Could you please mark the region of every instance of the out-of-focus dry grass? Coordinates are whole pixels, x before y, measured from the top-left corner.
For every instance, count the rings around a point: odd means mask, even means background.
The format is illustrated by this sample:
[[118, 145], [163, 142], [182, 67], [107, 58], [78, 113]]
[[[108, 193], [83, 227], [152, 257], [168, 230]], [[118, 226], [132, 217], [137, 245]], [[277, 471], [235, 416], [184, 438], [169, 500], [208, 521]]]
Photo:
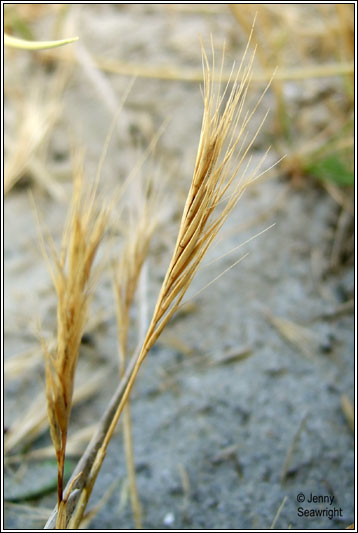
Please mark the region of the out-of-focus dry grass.
[[[350, 4], [311, 5], [305, 9], [303, 5], [253, 4], [239, 5], [231, 4], [230, 8], [239, 26], [245, 31], [249, 31], [251, 19], [257, 11], [257, 20], [255, 36], [258, 46], [258, 58], [264, 73], [275, 65], [278, 69], [273, 85], [275, 100], [275, 132], [273, 144], [279, 155], [286, 155], [280, 165], [283, 171], [294, 186], [303, 187], [312, 180], [326, 191], [338, 205], [338, 213], [326, 270], [337, 270], [341, 264], [353, 260], [353, 199], [352, 190], [354, 183], [354, 73], [354, 6]], [[280, 75], [298, 65], [302, 73], [307, 72], [307, 78], [294, 81], [284, 81]], [[320, 70], [329, 66], [330, 74], [317, 85]], [[340, 70], [343, 65], [351, 66], [345, 73]], [[312, 79], [312, 90], [309, 86]]]
[[[237, 24], [236, 31], [234, 25], [228, 39], [228, 48], [244, 33], [248, 34], [253, 19], [257, 13], [255, 39], [258, 45], [257, 54], [261, 69], [254, 69], [253, 80], [266, 79], [276, 66], [277, 72], [272, 87], [275, 97], [275, 129], [273, 142], [280, 155], [287, 156], [281, 164], [284, 171], [293, 178], [295, 185], [308, 177], [314, 177], [344, 209], [347, 202], [337, 190], [341, 185], [348, 186], [353, 184], [353, 72], [354, 48], [353, 5], [345, 4], [317, 5], [232, 4], [215, 9], [230, 10]], [[54, 100], [45, 95], [35, 101], [32, 96], [33, 90], [22, 96], [19, 114], [20, 120], [17, 128], [7, 129], [7, 146], [5, 164], [5, 191], [9, 190], [24, 174], [28, 173], [58, 198], [62, 192], [50, 173], [45, 180], [44, 159], [37, 156], [39, 147], [50, 133], [60, 109], [61, 94]], [[160, 79], [196, 81], [203, 79], [200, 71], [184, 70], [173, 65], [166, 66], [126, 64], [111, 57], [89, 58], [99, 69], [129, 76], [156, 77]], [[10, 6], [5, 12], [5, 28], [26, 37], [32, 36], [30, 23], [52, 10], [56, 12], [53, 37], [58, 37], [58, 28], [62, 27], [68, 13], [66, 6]], [[33, 61], [83, 61], [70, 52], [57, 54], [52, 52], [40, 55]], [[310, 93], [307, 83], [311, 80], [323, 79], [322, 89]], [[338, 93], [327, 80], [334, 78], [343, 80], [343, 90]], [[200, 6], [193, 6], [190, 12], [201, 13]], [[222, 78], [226, 80], [229, 74], [224, 72]], [[8, 94], [10, 99], [13, 93], [12, 89]], [[298, 94], [292, 100], [291, 93]], [[188, 16], [186, 8], [182, 14]]]
[[[255, 36], [258, 44], [258, 57], [265, 72], [274, 66], [278, 67], [277, 77], [273, 84], [276, 101], [276, 132], [281, 150], [286, 153], [284, 169], [294, 177], [305, 176], [315, 160], [321, 158], [328, 143], [330, 152], [335, 151], [339, 157], [350, 152], [352, 165], [352, 155], [353, 139], [352, 135], [353, 117], [353, 70], [344, 74], [340, 72], [340, 65], [349, 63], [353, 69], [354, 53], [354, 6], [346, 4], [313, 5], [307, 10], [301, 5], [231, 5], [231, 9], [240, 26], [247, 32], [254, 13], [258, 12]], [[297, 65], [303, 70], [307, 70], [308, 78], [315, 79], [315, 72], [327, 65], [331, 65], [331, 76], [343, 77], [344, 89], [338, 101], [336, 92], [324, 83], [321, 90], [301, 101], [299, 110], [291, 107], [290, 99], [286, 97], [288, 87], [280, 78], [280, 73]], [[322, 125], [317, 132], [317, 115], [313, 105], [326, 107], [327, 123]], [[300, 82], [296, 87], [300, 90]], [[298, 121], [297, 113], [301, 114]]]

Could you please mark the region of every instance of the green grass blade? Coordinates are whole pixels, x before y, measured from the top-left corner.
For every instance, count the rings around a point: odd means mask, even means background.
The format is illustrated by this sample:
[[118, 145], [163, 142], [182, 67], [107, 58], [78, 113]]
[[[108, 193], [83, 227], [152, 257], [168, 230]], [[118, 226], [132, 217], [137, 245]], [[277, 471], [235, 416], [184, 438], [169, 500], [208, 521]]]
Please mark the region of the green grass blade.
[[334, 154], [331, 154], [320, 160], [310, 163], [307, 167], [308, 172], [315, 177], [322, 181], [329, 181], [341, 186], [350, 186], [354, 185], [354, 173], [350, 170], [345, 162], [341, 158]]

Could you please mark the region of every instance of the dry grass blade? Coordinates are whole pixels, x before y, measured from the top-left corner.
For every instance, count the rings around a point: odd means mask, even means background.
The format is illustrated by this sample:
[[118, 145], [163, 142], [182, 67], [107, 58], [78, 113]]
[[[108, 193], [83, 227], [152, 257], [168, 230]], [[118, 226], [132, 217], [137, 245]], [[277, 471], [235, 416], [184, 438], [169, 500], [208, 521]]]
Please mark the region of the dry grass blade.
[[4, 193], [7, 194], [11, 189], [24, 174], [27, 169], [33, 155], [41, 145], [58, 118], [60, 109], [57, 102], [51, 102], [44, 106], [40, 101], [38, 94], [30, 92], [30, 95], [25, 102], [22, 102], [19, 111], [19, 127], [16, 133], [16, 140], [12, 140], [6, 139], [7, 156], [5, 161], [4, 174]]
[[301, 435], [306, 425], [308, 418], [308, 412], [303, 417], [296, 432], [293, 437], [292, 441], [288, 449], [283, 466], [280, 478], [281, 484], [285, 481], [291, 462], [293, 455], [295, 451]]
[[350, 428], [354, 435], [355, 418], [354, 413], [354, 407], [352, 403], [346, 394], [341, 395], [341, 407], [346, 419], [348, 424]]
[[[266, 115], [251, 138], [247, 141], [246, 129], [263, 96], [259, 98], [251, 111], [244, 112], [244, 107], [251, 80], [251, 70], [254, 54], [247, 60], [248, 44], [237, 73], [232, 79], [232, 88], [227, 84], [223, 92], [216, 90], [213, 72], [215, 67], [211, 69], [205, 52], [203, 52], [203, 61], [205, 82], [203, 91], [204, 107], [203, 121], [194, 173], [181, 221], [177, 240], [169, 267], [162, 285], [151, 321], [141, 349], [133, 364], [132, 370], [124, 376], [121, 393], [116, 392], [117, 407], [109, 427], [93, 461], [91, 470], [86, 476], [85, 488], [80, 494], [77, 506], [69, 523], [71, 529], [79, 526], [96, 478], [104, 458], [108, 444], [128, 398], [140, 367], [149, 351], [178, 308], [206, 252], [245, 190], [259, 173], [260, 165], [248, 176], [248, 168], [251, 161], [246, 162], [248, 153], [265, 120]], [[219, 71], [223, 73], [223, 59]], [[235, 179], [240, 170], [240, 179]], [[51, 519], [46, 526], [50, 527]]]
[[[4, 363], [4, 374], [5, 382], [15, 379], [24, 374], [28, 374], [42, 362], [42, 354], [40, 349], [37, 347], [25, 351], [15, 355], [8, 359]], [[49, 339], [48, 344], [50, 346], [50, 350], [54, 349], [55, 343], [54, 339]]]
[[[106, 58], [97, 58], [96, 63], [98, 67], [107, 72], [129, 76], [175, 81], [200, 82], [204, 81], [204, 77], [201, 71], [179, 70], [172, 66], [164, 67], [152, 67], [145, 65], [133, 65]], [[324, 78], [337, 77], [342, 75], [354, 73], [354, 63], [347, 61], [309, 67], [284, 68], [280, 70], [277, 75], [277, 79], [281, 81], [302, 80], [313, 78]], [[268, 82], [272, 76], [264, 72], [255, 72], [252, 77], [252, 81], [256, 83]], [[231, 80], [231, 76], [229, 72], [225, 72], [220, 79], [216, 75], [215, 80], [226, 82]], [[68, 60], [67, 56], [59, 59]], [[54, 56], [49, 54], [49, 58]]]
[[272, 523], [270, 527], [270, 529], [275, 529], [276, 524], [284, 507], [287, 500], [287, 496], [285, 496], [282, 501], [276, 513]]
[[[12, 356], [4, 362], [4, 374], [5, 382], [13, 380], [18, 378], [25, 374], [29, 375], [30, 372], [34, 372], [37, 368], [37, 367], [43, 363], [43, 355], [41, 347], [37, 346]], [[85, 334], [88, 334], [94, 330], [108, 319], [110, 315], [107, 313], [97, 310], [96, 315], [89, 318], [86, 327]], [[51, 336], [46, 339], [47, 350], [53, 352], [56, 348], [56, 339]]]
[[132, 185], [136, 185], [134, 193], [130, 199], [126, 216], [131, 222], [125, 229], [124, 242], [119, 258], [114, 264], [114, 282], [118, 328], [120, 358], [124, 370], [127, 348], [127, 341], [129, 326], [129, 317], [130, 309], [133, 303], [143, 265], [147, 257], [151, 240], [158, 223], [158, 216], [161, 198], [157, 183], [150, 181], [145, 187], [139, 180]]
[[63, 471], [69, 418], [71, 410], [74, 379], [80, 344], [86, 321], [92, 281], [91, 271], [97, 250], [104, 234], [108, 218], [108, 211], [102, 208], [97, 214], [96, 201], [96, 193], [97, 183], [85, 195], [83, 179], [83, 168], [78, 164], [75, 174], [73, 200], [69, 218], [64, 234], [61, 255], [57, 255], [52, 245], [53, 265], [51, 272], [58, 299], [57, 314], [57, 351], [53, 354], [44, 346], [46, 361], [46, 387], [47, 407], [51, 436], [56, 452], [58, 464], [58, 505], [63, 499]]
[[[96, 66], [103, 71], [124, 76], [148, 79], [156, 79], [170, 81], [179, 81], [191, 83], [203, 82], [205, 77], [200, 69], [179, 69], [172, 65], [162, 66], [150, 66], [143, 64], [131, 64], [114, 59], [99, 57], [94, 57], [93, 59]], [[322, 65], [293, 67], [281, 68], [275, 77], [279, 81], [302, 80], [308, 79], [338, 77], [342, 75], [352, 75], [354, 72], [354, 62], [350, 61], [343, 62], [333, 62]], [[59, 60], [73, 63], [74, 59], [70, 56], [65, 55], [58, 58], [51, 50], [43, 53], [44, 59], [50, 61]], [[271, 74], [262, 71], [253, 73], [252, 78], [253, 83], [264, 83], [270, 80]], [[232, 78], [231, 72], [225, 71], [220, 75], [213, 73], [215, 81], [229, 82]]]
[[[66, 453], [66, 457], [72, 456], [73, 457], [80, 457], [84, 451], [88, 443], [91, 439], [97, 428], [97, 423], [85, 427], [71, 434], [67, 440]], [[21, 463], [25, 461], [33, 461], [42, 460], [47, 458], [52, 459], [54, 458], [54, 449], [52, 445], [34, 449], [24, 454], [13, 455], [6, 457], [6, 463], [8, 464]], [[76, 397], [74, 393], [73, 404], [74, 406]]]
[[17, 110], [16, 123], [6, 126], [4, 177], [4, 194], [8, 193], [21, 178], [27, 173], [57, 200], [63, 200], [63, 191], [60, 185], [48, 171], [40, 153], [60, 116], [62, 107], [61, 98], [72, 69], [71, 65], [63, 65], [58, 68], [51, 84], [44, 87], [39, 91], [39, 81], [35, 76], [29, 86], [21, 88], [21, 98], [15, 102]]
[[83, 518], [80, 525], [80, 529], [88, 530], [91, 522], [108, 501], [111, 497], [114, 491], [117, 487], [119, 485], [120, 479], [116, 479], [108, 488], [100, 499], [96, 504]]
[[313, 331], [290, 320], [275, 316], [270, 312], [264, 311], [271, 324], [275, 327], [282, 337], [290, 343], [308, 358], [312, 360], [318, 349], [319, 343], [319, 338]]
[[10, 510], [18, 515], [23, 515], [29, 520], [33, 521], [35, 520], [43, 523], [50, 511], [50, 509], [42, 507], [35, 507], [32, 505], [28, 505], [16, 503], [5, 501], [4, 504], [4, 509], [8, 509]]
[[[132, 184], [136, 186], [136, 194], [131, 195], [128, 207], [128, 218], [133, 221], [127, 231], [119, 259], [114, 265], [114, 285], [116, 301], [116, 307], [119, 353], [120, 357], [120, 377], [123, 378], [127, 360], [127, 342], [130, 323], [130, 312], [134, 299], [143, 266], [147, 256], [152, 236], [158, 222], [159, 202], [160, 197], [156, 182], [148, 182], [146, 187], [139, 181]], [[124, 440], [131, 501], [136, 528], [141, 530], [141, 506], [136, 486], [130, 408], [129, 402], [124, 411]]]

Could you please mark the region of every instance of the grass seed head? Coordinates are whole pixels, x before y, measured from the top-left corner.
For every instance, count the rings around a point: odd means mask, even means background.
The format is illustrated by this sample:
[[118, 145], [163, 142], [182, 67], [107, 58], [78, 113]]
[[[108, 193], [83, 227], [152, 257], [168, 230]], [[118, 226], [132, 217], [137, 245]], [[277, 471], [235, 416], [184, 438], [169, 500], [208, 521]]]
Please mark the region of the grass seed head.
[[[95, 256], [105, 231], [108, 218], [108, 211], [103, 208], [98, 211], [95, 198], [96, 187], [92, 188], [85, 194], [82, 168], [78, 164], [75, 173], [74, 190], [70, 214], [64, 233], [60, 257], [53, 251], [53, 261], [52, 276], [58, 300], [57, 311], [57, 348], [54, 355], [45, 350], [46, 362], [46, 386], [47, 406], [51, 437], [56, 451], [59, 467], [59, 476], [62, 476], [64, 458], [66, 445], [68, 424], [71, 411], [74, 379], [81, 339], [85, 326], [92, 285], [92, 272]], [[62, 489], [59, 489], [59, 503], [62, 497]]]
[[[250, 85], [252, 68], [255, 52], [248, 57], [249, 40], [242, 60], [236, 73], [221, 92], [220, 83], [216, 84], [215, 61], [213, 51], [212, 68], [203, 48], [204, 87], [203, 92], [204, 108], [201, 131], [193, 177], [182, 216], [176, 244], [169, 267], [163, 282], [151, 323], [142, 351], [142, 358], [147, 353], [179, 306], [206, 252], [247, 187], [258, 177], [264, 157], [252, 173], [247, 174], [250, 163], [249, 152], [265, 120], [267, 112], [254, 133], [249, 136], [248, 127], [267, 89], [263, 93], [251, 110], [244, 112]], [[224, 53], [219, 72], [223, 73]]]

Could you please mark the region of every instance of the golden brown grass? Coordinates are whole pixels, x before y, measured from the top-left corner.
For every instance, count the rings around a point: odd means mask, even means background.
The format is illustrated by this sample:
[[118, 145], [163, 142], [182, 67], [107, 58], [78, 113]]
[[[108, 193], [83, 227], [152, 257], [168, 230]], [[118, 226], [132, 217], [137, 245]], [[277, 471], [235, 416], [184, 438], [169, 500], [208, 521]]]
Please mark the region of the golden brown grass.
[[293, 346], [298, 349], [298, 351], [310, 359], [314, 359], [315, 356], [319, 348], [319, 336], [314, 331], [291, 320], [273, 315], [270, 310], [263, 309], [263, 311], [268, 320], [277, 330], [280, 335]]
[[354, 417], [354, 407], [352, 403], [346, 394], [341, 395], [341, 406], [343, 413], [350, 428], [354, 435], [355, 418]]
[[72, 71], [71, 65], [64, 68], [59, 66], [50, 84], [42, 83], [36, 76], [24, 85], [22, 81], [5, 87], [6, 97], [13, 101], [16, 112], [15, 119], [6, 127], [4, 169], [4, 194], [9, 193], [14, 186], [25, 176], [29, 176], [43, 189], [56, 200], [63, 202], [64, 198], [63, 188], [48, 169], [46, 162], [46, 144], [61, 115], [63, 93]]
[[[117, 313], [122, 393], [118, 394], [102, 435], [90, 469], [80, 468], [81, 482], [72, 480], [74, 488], [78, 488], [81, 498], [70, 523], [74, 528], [83, 523], [82, 516], [104, 457], [106, 449], [122, 410], [123, 414], [127, 449], [132, 450], [128, 399], [142, 362], [175, 313], [180, 309], [185, 294], [206, 252], [232, 210], [253, 178], [245, 161], [254, 138], [247, 140], [245, 130], [255, 109], [245, 114], [245, 98], [254, 79], [260, 81], [270, 78], [271, 57], [265, 56], [262, 62], [265, 72], [250, 73], [252, 61], [246, 67], [243, 61], [236, 76], [223, 70], [223, 65], [217, 71], [209, 69], [209, 63], [204, 54], [204, 75], [195, 71], [183, 72], [179, 69], [153, 68], [144, 65], [134, 66], [107, 60], [99, 63], [102, 69], [129, 75], [196, 81], [204, 79], [204, 116], [196, 164], [171, 261], [160, 292], [150, 325], [138, 355], [128, 363], [127, 344], [130, 311], [153, 229], [149, 216], [146, 223], [140, 220], [134, 232], [128, 236], [117, 266], [115, 283], [117, 300]], [[86, 237], [85, 224], [79, 224], [79, 231], [73, 215], [64, 242], [65, 251], [55, 260], [54, 281], [59, 299], [58, 324], [58, 339], [62, 340], [55, 349], [47, 349], [47, 395], [52, 437], [59, 457], [59, 507], [64, 511], [61, 473], [66, 447], [68, 420], [73, 402], [72, 393], [81, 328], [83, 332], [89, 300], [92, 260], [86, 277], [84, 265], [85, 247], [73, 245]], [[282, 67], [276, 80], [308, 78], [346, 74], [353, 71], [350, 34], [351, 28], [349, 13], [340, 11], [340, 30], [345, 47], [339, 62], [321, 65], [310, 65], [299, 68]], [[28, 170], [36, 176], [41, 177], [36, 153], [52, 126], [34, 125], [44, 135], [37, 141], [24, 130], [19, 139], [23, 142], [11, 152], [14, 168], [11, 173], [10, 187]], [[281, 324], [281, 330], [285, 329], [286, 337], [294, 341], [303, 330], [292, 332], [292, 324]], [[215, 84], [217, 80], [230, 81], [223, 94], [216, 93]], [[130, 478], [134, 479], [133, 458], [126, 454]], [[61, 512], [56, 526], [67, 527], [67, 517]], [[282, 94], [282, 87], [275, 82], [274, 90], [278, 95], [278, 104]], [[264, 41], [274, 50], [274, 39], [264, 35]], [[78, 219], [83, 222], [88, 211], [86, 205]], [[48, 189], [55, 197], [60, 196], [50, 182]], [[31, 108], [26, 123], [32, 128]], [[303, 36], [306, 28], [298, 27]], [[41, 116], [37, 106], [35, 114]], [[71, 493], [68, 489], [65, 500]], [[134, 493], [131, 489], [132, 505]], [[93, 235], [89, 230], [86, 236]], [[312, 149], [312, 140], [308, 143]]]
[[[66, 447], [66, 457], [80, 457], [83, 453], [87, 445], [95, 431], [98, 424], [94, 423], [69, 434]], [[53, 459], [55, 455], [53, 444], [49, 444], [51, 445], [32, 449], [24, 454], [21, 453], [12, 455], [6, 457], [6, 464], [17, 464], [26, 461], [41, 461], [48, 458]], [[105, 380], [100, 377], [99, 389], [100, 388], [104, 387], [108, 379], [108, 373]], [[79, 389], [76, 387], [73, 398], [73, 407], [76, 403], [76, 393]], [[42, 396], [42, 407], [43, 405], [43, 393]], [[98, 388], [94, 391], [98, 393]], [[47, 419], [47, 413], [45, 412], [45, 416]]]
[[[57, 122], [61, 118], [63, 93], [73, 68], [70, 63], [56, 66], [55, 72], [50, 81], [40, 74], [36, 64], [41, 57], [36, 51], [32, 52], [29, 59], [31, 71], [34, 75], [30, 78], [24, 79], [21, 71], [16, 76], [19, 62], [13, 60], [28, 53], [21, 50], [10, 49], [6, 47], [5, 51], [7, 64], [11, 65], [4, 89], [5, 91], [6, 103], [9, 107], [13, 106], [17, 115], [7, 124], [5, 140], [4, 193], [7, 194], [25, 175], [31, 178], [57, 200], [64, 201], [64, 190], [49, 170], [46, 160], [47, 142]], [[18, 32], [20, 28], [26, 33], [31, 33], [28, 25], [35, 13], [9, 6], [5, 13], [5, 25], [9, 32]], [[29, 40], [16, 39], [4, 34], [4, 46], [34, 50], [40, 49], [44, 44], [51, 45], [51, 42], [43, 43], [35, 42], [31, 36]]]
[[[6, 195], [21, 178], [27, 170], [36, 177], [38, 173], [33, 171], [36, 164], [36, 153], [48, 135], [58, 118], [60, 109], [58, 102], [54, 101], [47, 101], [45, 105], [41, 101], [43, 94], [39, 97], [38, 92], [31, 88], [24, 100], [19, 104], [18, 115], [18, 123], [14, 137], [14, 139], [6, 138], [6, 153], [4, 173], [4, 192]], [[52, 193], [54, 189], [51, 185], [51, 181], [48, 179], [46, 183], [48, 184], [48, 188]]]
[[[107, 447], [120, 416], [127, 402], [138, 372], [149, 351], [178, 308], [206, 252], [247, 187], [260, 175], [261, 160], [254, 170], [249, 172], [250, 158], [247, 158], [249, 151], [265, 120], [266, 114], [255, 132], [248, 140], [247, 127], [259, 104], [263, 95], [258, 100], [251, 110], [245, 111], [246, 98], [250, 87], [251, 71], [254, 54], [247, 58], [248, 44], [238, 71], [222, 92], [216, 88], [213, 74], [215, 67], [213, 56], [213, 69], [203, 51], [203, 61], [205, 80], [203, 93], [204, 111], [198, 150], [193, 177], [182, 216], [177, 239], [172, 258], [160, 291], [151, 321], [139, 353], [129, 363], [96, 436], [92, 440], [83, 458], [73, 474], [83, 473], [80, 479], [72, 484], [72, 489], [79, 489], [72, 499], [73, 515], [68, 524], [68, 528], [77, 528], [80, 524], [97, 476], [105, 456]], [[118, 282], [122, 296], [118, 301], [119, 315], [126, 311], [133, 295], [132, 280], [137, 278], [136, 269], [128, 278], [127, 287], [122, 285], [123, 281]], [[223, 58], [218, 71], [223, 73]], [[135, 256], [136, 247], [130, 255]], [[46, 527], [51, 527], [51, 518]], [[119, 325], [126, 327], [126, 321]], [[141, 262], [136, 258], [136, 265]], [[124, 340], [119, 341], [124, 345]]]
[[[146, 187], [139, 181], [135, 182], [136, 188], [136, 194], [131, 196], [127, 211], [128, 218], [131, 222], [127, 228], [119, 258], [114, 264], [114, 289], [116, 300], [116, 308], [120, 370], [120, 377], [123, 378], [127, 362], [127, 345], [130, 322], [130, 314], [143, 266], [148, 254], [151, 239], [158, 222], [159, 198], [155, 183], [148, 183]], [[136, 485], [135, 466], [134, 462], [130, 407], [129, 401], [123, 412], [123, 429], [126, 460], [132, 509], [136, 528], [141, 530], [142, 524], [142, 514], [140, 501]]]
[[[351, 195], [350, 190], [346, 199], [341, 180], [342, 172], [333, 173], [329, 178], [329, 172], [318, 172], [314, 170], [323, 160], [331, 168], [338, 164], [351, 174], [351, 187], [353, 183], [353, 152], [352, 148], [353, 130], [354, 75], [351, 69], [354, 65], [354, 6], [347, 4], [318, 4], [310, 6], [295, 5], [253, 4], [239, 5], [231, 4], [230, 8], [236, 20], [244, 31], [249, 32], [252, 18], [257, 12], [257, 21], [255, 34], [258, 44], [258, 56], [263, 72], [271, 71], [277, 65], [277, 74], [272, 85], [276, 100], [276, 149], [286, 156], [281, 168], [292, 180], [294, 185], [301, 186], [312, 177], [343, 207]], [[297, 91], [302, 90], [302, 94], [316, 94], [316, 98], [312, 100], [303, 98], [299, 114], [295, 116], [294, 106], [288, 94], [289, 85], [283, 83], [286, 73], [296, 69], [296, 65], [300, 65], [298, 76], [294, 75], [291, 79], [295, 81]], [[313, 80], [322, 74], [337, 79], [323, 82], [321, 92], [314, 88], [314, 83], [305, 83], [304, 79]], [[320, 112], [326, 115], [324, 127], [320, 121]]]
[[[52, 245], [53, 264], [51, 268], [51, 273], [58, 300], [57, 313], [57, 348], [55, 353], [50, 353], [44, 344], [46, 359], [46, 386], [47, 408], [51, 437], [56, 452], [58, 467], [58, 507], [64, 509], [63, 492], [63, 474], [68, 426], [71, 409], [75, 372], [77, 364], [80, 343], [84, 330], [93, 281], [92, 269], [98, 247], [103, 237], [108, 219], [108, 210], [102, 208], [97, 213], [96, 196], [96, 184], [86, 195], [84, 191], [83, 170], [78, 163], [75, 173], [73, 197], [69, 220], [64, 232], [61, 252], [58, 257]], [[64, 523], [59, 512], [58, 523]]]
[[[114, 270], [114, 288], [115, 288], [119, 349], [121, 365], [125, 368], [130, 315], [130, 310], [133, 303], [143, 265], [147, 257], [151, 240], [155, 229], [158, 223], [158, 213], [160, 209], [158, 192], [156, 188], [156, 184], [148, 183], [145, 190], [143, 183], [137, 183], [136, 194], [131, 198], [131, 202], [128, 206], [127, 216], [130, 223], [125, 230], [124, 241], [120, 253], [119, 259], [113, 264]], [[141, 201], [138, 196], [142, 196]]]
[[[136, 64], [121, 62], [116, 59], [105, 58], [101, 57], [93, 57], [92, 62], [99, 69], [104, 72], [125, 76], [148, 79], [156, 79], [170, 81], [184, 81], [190, 83], [204, 82], [204, 76], [202, 70], [186, 68], [179, 68], [174, 65], [162, 66], [152, 66], [138, 63]], [[335, 77], [343, 75], [351, 76], [354, 72], [354, 63], [351, 61], [336, 62], [332, 61], [323, 65], [288, 67], [284, 67], [279, 70], [275, 76], [275, 80], [285, 81]], [[255, 71], [252, 76], [252, 83], [261, 84], [270, 80], [272, 70], [267, 66], [266, 71]], [[44, 61], [50, 61], [56, 60], [74, 63], [75, 59], [69, 55], [62, 55], [58, 58], [53, 52], [49, 51], [44, 53], [43, 57]], [[213, 73], [213, 78], [217, 81], [228, 82], [232, 77], [231, 71], [225, 71], [221, 74]]]
[[193, 177], [180, 225], [177, 240], [169, 267], [162, 286], [153, 315], [138, 361], [142, 361], [179, 306], [206, 252], [253, 177], [247, 177], [248, 164], [244, 169], [239, 179], [235, 181], [238, 173], [242, 168], [251, 147], [266, 117], [262, 121], [257, 131], [248, 142], [245, 131], [262, 97], [250, 112], [244, 113], [244, 106], [250, 82], [250, 75], [253, 56], [245, 67], [243, 58], [237, 76], [243, 71], [243, 79], [239, 84], [234, 77], [230, 93], [227, 86], [222, 94], [215, 91], [215, 85], [207, 57], [203, 54], [205, 75], [204, 90], [204, 112], [197, 156]]

